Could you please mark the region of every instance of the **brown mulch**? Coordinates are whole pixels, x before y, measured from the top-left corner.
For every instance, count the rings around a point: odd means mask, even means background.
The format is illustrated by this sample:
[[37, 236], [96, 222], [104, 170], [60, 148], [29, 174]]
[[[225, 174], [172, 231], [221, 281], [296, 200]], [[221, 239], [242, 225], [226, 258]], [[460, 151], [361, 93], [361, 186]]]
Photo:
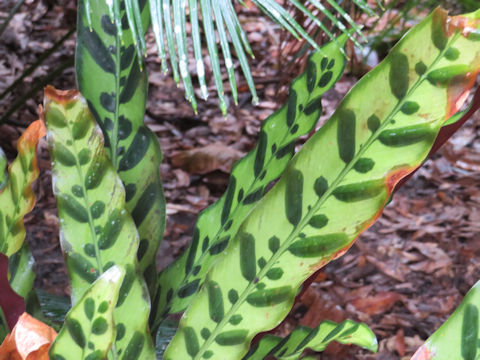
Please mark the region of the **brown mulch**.
[[[471, 120], [399, 191], [376, 224], [362, 235], [346, 255], [325, 267], [296, 304], [292, 312], [278, 332], [285, 334], [299, 324], [316, 327], [324, 318], [339, 321], [348, 318], [366, 323], [376, 332], [380, 345], [379, 354], [372, 355], [355, 347], [332, 345], [320, 359], [408, 359], [415, 350], [451, 313], [471, 286], [480, 278], [478, 267], [480, 260], [480, 133], [477, 118]], [[208, 102], [200, 101], [198, 115], [194, 114], [183, 93], [169, 77], [161, 74], [152, 35], [148, 36], [149, 49], [147, 60], [150, 86], [146, 121], [159, 138], [164, 154], [164, 161], [161, 168], [167, 201], [167, 230], [158, 257], [159, 268], [165, 267], [188, 246], [197, 213], [222, 195], [228, 181], [228, 172], [233, 162], [253, 147], [262, 121], [279, 106], [278, 84], [285, 79], [285, 60], [278, 62], [281, 37], [279, 29], [270, 22], [259, 17], [257, 11], [242, 10], [241, 16], [256, 56], [251, 63], [261, 103], [255, 107], [241, 79], [239, 106], [230, 106], [227, 117], [223, 117], [217, 105], [213, 86]], [[16, 79], [38, 56], [66, 33], [75, 20], [75, 1], [26, 1], [0, 40], [0, 92]], [[58, 241], [58, 222], [55, 199], [52, 194], [50, 164], [46, 143], [42, 141], [39, 147], [41, 175], [35, 186], [38, 206], [25, 218], [27, 238], [36, 260], [36, 286], [60, 295], [67, 295], [69, 291], [65, 268]], [[7, 125], [0, 126], [0, 145], [12, 160], [15, 155], [16, 140], [27, 124], [36, 119], [36, 108], [43, 96], [39, 93], [16, 112]], [[38, 78], [47, 74], [63, 61], [74, 55], [74, 40], [73, 36], [12, 94], [0, 102], [0, 114], [25, 93]], [[357, 78], [347, 74], [325, 98], [323, 119], [327, 118]], [[71, 67], [53, 82], [54, 86], [66, 89], [74, 86], [74, 73]], [[10, 9], [13, 1], [0, 2], [0, 19]]]

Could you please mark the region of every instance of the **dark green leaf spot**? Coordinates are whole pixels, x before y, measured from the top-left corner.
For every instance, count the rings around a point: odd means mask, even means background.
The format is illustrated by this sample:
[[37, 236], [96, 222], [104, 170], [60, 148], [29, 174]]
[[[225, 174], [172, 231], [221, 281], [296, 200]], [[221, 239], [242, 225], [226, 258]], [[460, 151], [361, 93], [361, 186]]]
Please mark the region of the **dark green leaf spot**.
[[256, 307], [267, 307], [281, 303], [291, 298], [292, 298], [292, 288], [289, 286], [283, 286], [283, 287], [268, 289], [258, 290], [253, 292], [248, 295], [246, 299], [249, 304]]
[[56, 142], [54, 146], [53, 155], [54, 153], [54, 160], [65, 166], [70, 167], [76, 165], [76, 159], [72, 152], [66, 147], [62, 144], [58, 142]]
[[278, 237], [274, 236], [269, 239], [269, 245], [268, 243], [269, 248], [272, 253], [276, 253], [278, 250], [280, 246], [280, 240]]
[[135, 331], [128, 344], [123, 355], [122, 360], [135, 360], [139, 359], [141, 352], [142, 352], [145, 341], [145, 337], [141, 332], [137, 331]]
[[282, 268], [277, 267], [275, 268], [271, 268], [266, 274], [267, 278], [271, 280], [277, 280], [281, 278], [283, 274], [284, 273]]
[[224, 306], [222, 294], [219, 284], [213, 281], [209, 281], [207, 285], [208, 296], [209, 310], [210, 318], [215, 322], [219, 323], [223, 319], [224, 315]]
[[248, 330], [229, 330], [231, 331], [227, 331], [223, 332], [216, 336], [215, 341], [218, 344], [222, 346], [232, 346], [241, 344], [245, 342], [248, 334]]
[[102, 317], [99, 317], [95, 319], [92, 325], [92, 333], [97, 335], [101, 335], [105, 333], [108, 329], [108, 325], [106, 319]]
[[200, 279], [195, 279], [195, 280], [184, 285], [178, 290], [178, 297], [181, 298], [186, 298], [194, 294], [197, 290], [199, 286]]
[[340, 108], [337, 112], [338, 112], [338, 119], [337, 138], [339, 153], [340, 158], [347, 164], [352, 160], [355, 155], [355, 146], [356, 140], [355, 138], [356, 118], [355, 114], [352, 110]]
[[341, 201], [348, 202], [353, 202], [360, 201], [372, 198], [377, 196], [381, 194], [385, 189], [385, 184], [383, 179], [379, 179], [375, 180], [372, 180], [340, 186], [334, 190], [333, 194], [335, 198]]
[[407, 115], [411, 115], [415, 113], [419, 110], [420, 106], [417, 102], [411, 101], [407, 101], [402, 105], [401, 109], [402, 113], [403, 113]]
[[292, 225], [296, 226], [300, 221], [302, 217], [303, 193], [303, 175], [301, 171], [292, 168], [290, 171], [286, 172], [285, 177], [286, 181], [285, 202], [285, 206], [286, 216], [288, 220]]
[[196, 334], [194, 329], [191, 327], [185, 327], [183, 331], [184, 331], [185, 340], [187, 352], [192, 358], [198, 353], [199, 349], [199, 345], [198, 338]]
[[77, 320], [76, 319], [67, 317], [65, 321], [65, 325], [72, 338], [76, 344], [82, 348], [84, 348], [86, 344], [85, 336], [82, 327], [81, 323]]
[[350, 240], [345, 233], [335, 233], [333, 234], [314, 236], [296, 241], [288, 248], [288, 251], [295, 256], [304, 258], [327, 257], [333, 255], [350, 243]]
[[234, 289], [230, 289], [228, 293], [228, 298], [231, 304], [233, 305], [237, 302], [239, 297], [238, 292]]
[[329, 84], [332, 79], [333, 75], [333, 72], [331, 71], [326, 71], [321, 77], [319, 81], [318, 86], [324, 88], [322, 87], [326, 87]]
[[428, 140], [432, 140], [436, 135], [434, 131], [430, 128], [429, 124], [420, 123], [421, 124], [400, 128], [389, 130], [385, 130], [380, 133], [379, 139], [384, 145], [397, 147], [401, 147], [417, 143], [421, 141]]
[[255, 238], [249, 233], [242, 232], [239, 234], [240, 248], [240, 264], [241, 272], [244, 278], [248, 281], [253, 281], [256, 276], [256, 267], [255, 244]]
[[97, 201], [94, 202], [90, 209], [92, 216], [95, 219], [99, 219], [97, 218], [101, 217], [105, 210], [105, 203], [102, 201], [97, 200]]
[[389, 81], [392, 93], [397, 99], [401, 100], [407, 93], [409, 86], [409, 63], [408, 58], [405, 54], [398, 52], [392, 52], [390, 55], [391, 62], [389, 76]]
[[309, 225], [317, 229], [318, 229], [322, 228], [326, 226], [328, 222], [328, 217], [322, 214], [320, 214], [312, 217], [309, 222]]
[[354, 167], [355, 171], [356, 171], [363, 174], [368, 172], [374, 167], [375, 163], [372, 159], [368, 158], [361, 158], [355, 163]]
[[87, 298], [84, 302], [84, 310], [86, 317], [90, 320], [92, 320], [95, 310], [95, 301], [91, 298]]

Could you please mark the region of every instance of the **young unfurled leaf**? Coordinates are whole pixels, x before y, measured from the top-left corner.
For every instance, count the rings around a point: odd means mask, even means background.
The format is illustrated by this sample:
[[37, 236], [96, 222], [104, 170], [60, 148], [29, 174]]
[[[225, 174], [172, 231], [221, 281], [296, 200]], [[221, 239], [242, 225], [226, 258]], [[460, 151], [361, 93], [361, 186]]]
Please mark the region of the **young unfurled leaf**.
[[[113, 9], [118, 8], [120, 17], [115, 16], [112, 24], [108, 2], [102, 1], [90, 1], [91, 25], [89, 27], [84, 1], [79, 1], [77, 27], [76, 68], [77, 83], [80, 91], [87, 101], [90, 110], [103, 131], [107, 154], [124, 185], [126, 192], [127, 209], [132, 216], [140, 236], [140, 245], [138, 254], [139, 268], [144, 273], [152, 298], [156, 287], [156, 273], [155, 257], [163, 235], [165, 223], [165, 204], [159, 169], [162, 155], [157, 137], [144, 125], [144, 116], [147, 92], [147, 73], [141, 57], [136, 50], [136, 42], [143, 37], [143, 33], [136, 36], [128, 29], [125, 5], [135, 6], [136, 1], [113, 1]], [[142, 13], [143, 29], [148, 29], [148, 7], [145, 0], [137, 3]], [[84, 131], [81, 127], [73, 130], [72, 136], [80, 136]], [[69, 155], [59, 151], [58, 155], [68, 160]], [[99, 164], [98, 171], [103, 167]]]
[[297, 328], [285, 338], [272, 335], [266, 335], [256, 344], [242, 360], [262, 360], [269, 356], [273, 356], [279, 360], [299, 360], [304, 350], [309, 349], [319, 352], [323, 351], [331, 341], [336, 341], [343, 344], [354, 344], [374, 352], [378, 351], [378, 345], [377, 340], [373, 332], [364, 324], [354, 322], [350, 320], [346, 320], [339, 324], [329, 321], [324, 321], [317, 327], [313, 329], [307, 327], [301, 326]]
[[[132, 218], [126, 209], [124, 188], [104, 150], [102, 133], [91, 116], [85, 101], [77, 91], [58, 91], [49, 86], [45, 90], [45, 118], [48, 128], [47, 137], [53, 164], [52, 172], [54, 193], [57, 198], [61, 236], [61, 241], [71, 282], [72, 304], [76, 304], [95, 280], [113, 265], [119, 265], [126, 273], [121, 289], [114, 315], [116, 325], [124, 329], [123, 336], [115, 338], [115, 351], [124, 353], [135, 347], [135, 356], [139, 359], [150, 359], [155, 352], [148, 329], [149, 301], [144, 281], [137, 269], [137, 250], [139, 246], [139, 237]], [[82, 128], [82, 132], [74, 132], [75, 128]]]
[[[0, 252], [9, 257], [20, 249], [25, 237], [25, 229], [23, 223], [23, 217], [33, 209], [35, 202], [35, 197], [31, 185], [38, 176], [39, 170], [37, 164], [36, 153], [36, 149], [39, 139], [45, 135], [45, 128], [43, 122], [39, 120], [32, 123], [25, 131], [18, 141], [18, 156], [9, 167], [8, 172], [9, 172], [8, 181], [4, 187], [0, 186]], [[5, 159], [1, 153], [0, 156], [0, 183], [5, 179], [4, 170], [1, 165], [5, 166]]]
[[[443, 123], [461, 108], [473, 84], [480, 65], [478, 58], [480, 43], [469, 36], [472, 26], [479, 27], [480, 11], [457, 19], [449, 18], [444, 10], [438, 8], [404, 37], [381, 64], [360, 80], [341, 103], [331, 118], [304, 146], [292, 160], [282, 178], [248, 215], [222, 257], [209, 272], [208, 281], [217, 283], [223, 304], [223, 318], [219, 323], [210, 318], [211, 297], [205, 285], [197, 294], [181, 320], [179, 329], [166, 351], [165, 360], [181, 358], [199, 360], [207, 353], [210, 359], [239, 358], [245, 354], [251, 339], [258, 333], [274, 328], [289, 312], [300, 285], [319, 268], [344, 253], [359, 234], [369, 227], [380, 214], [397, 183], [423, 163]], [[447, 85], [430, 82], [427, 74], [445, 67], [460, 64], [470, 65], [472, 70], [467, 74], [455, 76]], [[257, 259], [256, 276], [245, 277], [241, 270], [253, 255]], [[241, 251], [245, 234], [249, 234], [255, 239], [254, 252]], [[326, 216], [326, 225], [320, 228], [310, 225], [312, 218], [319, 215]], [[188, 341], [194, 334], [198, 340], [198, 346], [194, 354], [188, 351]], [[271, 278], [266, 275], [273, 268], [284, 269], [284, 276]], [[450, 47], [458, 48], [460, 55], [455, 59], [445, 55]], [[303, 240], [316, 252], [315, 256], [305, 249], [298, 251]], [[244, 320], [233, 325], [231, 319], [240, 314]], [[236, 336], [227, 343], [222, 339], [235, 331]], [[357, 166], [360, 159], [370, 159], [367, 166]], [[332, 244], [325, 245], [325, 236], [331, 236]], [[291, 207], [296, 207], [301, 216], [292, 214]], [[404, 111], [406, 102], [409, 108], [417, 111]]]
[[48, 359], [48, 351], [57, 334], [54, 329], [25, 313], [22, 313], [11, 334], [8, 335], [0, 347], [0, 359], [10, 360], [31, 359], [37, 359], [41, 360]]
[[[336, 44], [330, 43], [309, 58], [306, 71], [295, 80], [291, 87], [287, 104], [263, 122], [258, 146], [234, 166], [229, 184], [225, 194], [219, 201], [200, 214], [195, 230], [192, 243], [183, 256], [160, 274], [157, 304], [156, 324], [167, 314], [183, 311], [191, 300], [210, 266], [224, 250], [230, 239], [234, 236], [243, 220], [264, 194], [268, 184], [280, 175], [293, 155], [296, 140], [312, 130], [322, 112], [321, 96], [334, 85], [343, 72], [345, 61], [344, 57]], [[344, 44], [348, 36], [344, 35], [338, 39], [338, 43]], [[194, 290], [185, 292], [186, 287]]]
[[118, 266], [113, 266], [102, 275], [92, 284], [66, 316], [64, 324], [50, 350], [51, 360], [74, 359], [106, 359], [114, 341], [116, 332], [113, 314], [119, 295], [120, 288], [125, 275], [125, 270]]
[[477, 359], [480, 354], [480, 350], [478, 346], [480, 335], [480, 314], [479, 310], [480, 306], [480, 282], [477, 282], [465, 296], [462, 302], [455, 311], [441, 327], [431, 335], [425, 343], [416, 352], [410, 360], [446, 360], [457, 359], [462, 360]]

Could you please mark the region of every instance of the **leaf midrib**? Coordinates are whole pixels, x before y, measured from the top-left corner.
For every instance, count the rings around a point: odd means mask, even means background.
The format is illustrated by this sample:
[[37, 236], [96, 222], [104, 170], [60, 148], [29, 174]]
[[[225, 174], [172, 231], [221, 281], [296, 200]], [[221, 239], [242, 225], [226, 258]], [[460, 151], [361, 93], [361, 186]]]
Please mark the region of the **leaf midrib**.
[[255, 281], [251, 281], [239, 297], [237, 301], [225, 315], [212, 332], [208, 339], [204, 343], [194, 358], [194, 360], [199, 360], [203, 354], [209, 347], [219, 333], [243, 303], [256, 285], [256, 283], [261, 281], [268, 271], [283, 254], [287, 250], [291, 243], [308, 223], [311, 218], [320, 208], [330, 196], [353, 167], [356, 162], [366, 151], [390, 122], [391, 119], [400, 111], [401, 107], [418, 87], [426, 78], [431, 69], [436, 65], [459, 36], [458, 31], [441, 51], [424, 73], [417, 80], [411, 87], [408, 92], [397, 104], [377, 130], [359, 150], [353, 159], [348, 163], [325, 193], [309, 211], [304, 218], [300, 221], [299, 225], [295, 227], [276, 253], [272, 255], [270, 259], [258, 274]]

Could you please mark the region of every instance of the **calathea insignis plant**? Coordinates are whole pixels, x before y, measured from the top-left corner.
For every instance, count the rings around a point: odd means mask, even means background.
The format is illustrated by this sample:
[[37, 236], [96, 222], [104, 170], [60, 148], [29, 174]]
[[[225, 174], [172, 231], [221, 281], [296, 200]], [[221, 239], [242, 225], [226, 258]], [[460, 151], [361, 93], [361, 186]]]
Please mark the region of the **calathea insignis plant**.
[[[294, 156], [296, 139], [312, 130], [321, 113], [321, 97], [340, 78], [345, 65], [343, 47], [349, 35], [345, 34], [310, 55], [306, 69], [292, 84], [286, 105], [264, 121], [257, 146], [235, 165], [225, 195], [200, 215], [190, 247], [180, 258], [157, 276], [155, 258], [164, 225], [164, 203], [159, 173], [161, 154], [157, 139], [143, 123], [146, 95], [146, 70], [135, 49], [138, 40], [131, 30], [130, 2], [112, 2], [113, 8], [100, 2], [89, 2], [90, 14], [80, 8], [76, 63], [79, 91], [61, 91], [46, 87], [42, 120], [31, 125], [19, 141], [19, 155], [6, 173], [4, 155], [0, 152], [0, 250], [10, 262], [10, 274], [0, 274], [0, 280], [8, 278], [11, 288], [24, 298], [38, 300], [30, 285], [20, 288], [17, 274], [31, 274], [31, 255], [22, 243], [25, 237], [21, 219], [33, 206], [31, 183], [38, 174], [34, 148], [46, 129], [52, 164], [53, 185], [58, 207], [62, 246], [71, 283], [71, 307], [59, 326], [59, 334], [50, 348], [50, 359], [198, 359], [261, 359], [271, 356], [281, 359], [301, 359], [305, 350], [321, 351], [332, 341], [356, 344], [374, 351], [377, 347], [375, 336], [366, 326], [348, 320], [338, 324], [324, 321], [315, 328], [300, 327], [284, 338], [268, 335], [250, 347], [251, 338], [278, 325], [287, 315], [302, 283], [318, 269], [346, 252], [356, 238], [377, 219], [399, 182], [424, 162], [445, 123], [462, 109], [480, 67], [480, 11], [452, 18], [440, 7], [415, 27], [396, 45], [387, 58], [350, 91], [332, 116]], [[185, 311], [172, 340], [161, 338], [167, 327], [168, 315]], [[140, 9], [145, 29], [148, 22], [146, 2], [138, 3]], [[467, 331], [458, 335], [458, 323], [453, 330], [461, 339], [460, 344], [469, 343]], [[26, 312], [35, 313], [37, 301], [26, 301]], [[112, 21], [110, 9], [122, 15], [122, 23]], [[9, 312], [8, 303], [1, 301], [3, 320]], [[6, 334], [11, 328], [2, 320], [0, 334]], [[51, 314], [46, 312], [41, 318], [55, 326]], [[468, 322], [470, 328], [478, 330], [479, 322]], [[270, 190], [269, 184], [280, 178]], [[468, 355], [470, 350], [456, 350]]]

